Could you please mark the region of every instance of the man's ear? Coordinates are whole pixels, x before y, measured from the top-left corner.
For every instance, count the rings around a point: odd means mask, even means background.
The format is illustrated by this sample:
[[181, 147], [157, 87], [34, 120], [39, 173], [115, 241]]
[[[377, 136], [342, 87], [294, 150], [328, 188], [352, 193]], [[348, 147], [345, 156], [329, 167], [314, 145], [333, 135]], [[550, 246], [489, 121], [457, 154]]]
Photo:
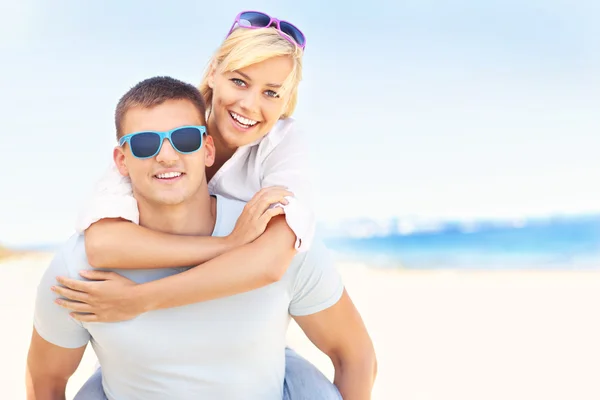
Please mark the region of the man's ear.
[[127, 168], [124, 150], [121, 146], [116, 146], [113, 151], [113, 159], [117, 168], [122, 176], [129, 176], [128, 168]]
[[205, 166], [208, 167], [212, 166], [214, 164], [216, 152], [213, 139], [210, 135], [206, 135], [204, 138], [204, 143], [203, 143], [205, 155]]

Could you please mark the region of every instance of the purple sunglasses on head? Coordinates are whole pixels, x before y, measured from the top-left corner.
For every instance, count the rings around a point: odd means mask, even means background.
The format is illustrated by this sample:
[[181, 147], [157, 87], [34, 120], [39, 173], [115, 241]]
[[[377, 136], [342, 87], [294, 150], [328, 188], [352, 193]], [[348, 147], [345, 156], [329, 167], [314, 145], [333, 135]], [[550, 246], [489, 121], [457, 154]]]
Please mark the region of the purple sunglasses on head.
[[284, 34], [282, 36], [292, 43], [304, 50], [306, 43], [306, 39], [303, 33], [295, 26], [289, 22], [270, 17], [270, 16], [264, 13], [256, 11], [243, 11], [238, 14], [227, 36], [229, 36], [236, 26], [244, 28], [253, 29], [275, 27], [279, 32]]

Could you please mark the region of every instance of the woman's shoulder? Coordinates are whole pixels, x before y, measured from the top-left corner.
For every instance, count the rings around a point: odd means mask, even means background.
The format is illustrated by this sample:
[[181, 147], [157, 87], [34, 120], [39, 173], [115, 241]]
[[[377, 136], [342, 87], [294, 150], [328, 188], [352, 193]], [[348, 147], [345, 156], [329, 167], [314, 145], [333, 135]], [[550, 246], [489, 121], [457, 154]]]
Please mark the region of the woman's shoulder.
[[301, 126], [298, 121], [290, 117], [278, 120], [277, 122], [263, 141], [262, 145], [268, 149], [272, 149], [277, 146], [284, 143], [298, 142], [298, 141], [303, 139], [303, 135], [301, 135]]

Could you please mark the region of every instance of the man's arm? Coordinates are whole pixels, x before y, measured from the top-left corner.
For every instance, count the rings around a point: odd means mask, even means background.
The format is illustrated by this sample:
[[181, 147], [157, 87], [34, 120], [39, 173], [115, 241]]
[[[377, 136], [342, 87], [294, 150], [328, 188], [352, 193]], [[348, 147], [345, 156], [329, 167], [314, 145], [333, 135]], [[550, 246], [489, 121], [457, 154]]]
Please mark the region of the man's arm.
[[334, 383], [338, 388], [344, 400], [366, 400], [371, 399], [371, 393], [377, 371], [377, 363], [373, 344], [360, 315], [345, 289], [342, 296], [338, 302], [332, 306], [315, 314], [293, 317], [310, 340], [323, 352], [330, 357], [335, 369]]
[[34, 327], [27, 359], [27, 400], [64, 400], [66, 387], [68, 380], [76, 370], [83, 356], [86, 346], [71, 349], [57, 346], [43, 339]]
[[54, 277], [58, 275], [71, 276], [70, 270], [67, 265], [67, 261], [80, 265], [85, 263], [82, 238], [74, 236], [56, 252], [55, 256], [42, 276], [38, 286], [34, 312], [34, 327], [27, 359], [27, 388], [28, 400], [43, 400], [64, 399], [67, 381], [79, 365], [90, 336], [89, 332], [78, 322], [72, 319], [66, 310], [54, 303], [58, 296], [49, 289], [56, 284]]

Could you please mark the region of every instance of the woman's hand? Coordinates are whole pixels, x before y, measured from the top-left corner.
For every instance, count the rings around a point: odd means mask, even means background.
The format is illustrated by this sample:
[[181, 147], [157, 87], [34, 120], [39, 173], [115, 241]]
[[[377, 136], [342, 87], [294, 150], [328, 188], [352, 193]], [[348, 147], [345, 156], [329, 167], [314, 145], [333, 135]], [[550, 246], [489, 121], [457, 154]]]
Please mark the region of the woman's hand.
[[287, 196], [293, 197], [293, 193], [280, 186], [273, 186], [262, 189], [254, 195], [252, 199], [246, 204], [232, 232], [228, 237], [236, 246], [240, 246], [252, 242], [263, 234], [268, 224], [272, 218], [278, 215], [284, 214], [284, 209], [276, 204], [288, 205]]
[[57, 281], [63, 286], [53, 286], [52, 291], [67, 299], [58, 299], [54, 302], [61, 306], [72, 311], [71, 315], [74, 319], [84, 322], [117, 322], [132, 319], [145, 312], [145, 306], [141, 297], [137, 295], [138, 284], [114, 272], [87, 270], [82, 270], [79, 275], [91, 281], [84, 281], [63, 277], [57, 277]]

